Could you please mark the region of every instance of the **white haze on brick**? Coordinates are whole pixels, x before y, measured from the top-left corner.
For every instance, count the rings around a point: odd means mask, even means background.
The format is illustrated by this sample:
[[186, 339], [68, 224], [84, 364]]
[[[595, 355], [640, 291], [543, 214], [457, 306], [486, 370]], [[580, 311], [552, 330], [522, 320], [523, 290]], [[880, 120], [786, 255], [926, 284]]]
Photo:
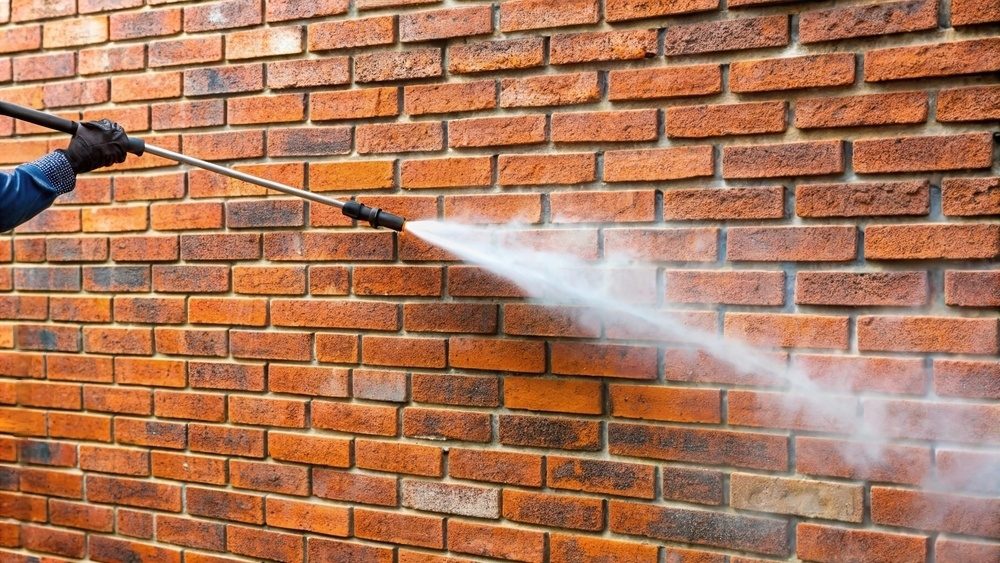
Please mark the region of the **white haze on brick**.
[[[524, 225], [477, 226], [431, 221], [408, 221], [406, 231], [468, 263], [475, 264], [515, 284], [541, 305], [568, 305], [581, 307], [580, 320], [596, 317], [606, 324], [630, 324], [630, 338], [645, 344], [681, 344], [729, 364], [736, 373], [763, 376], [776, 382], [774, 386], [753, 391], [778, 393], [788, 417], [799, 424], [776, 424], [767, 428], [785, 428], [819, 432], [837, 440], [850, 439], [852, 448], [839, 451], [844, 461], [863, 474], [888, 462], [887, 440], [917, 438], [932, 441], [961, 442], [947, 437], [967, 433], [968, 420], [943, 414], [918, 420], [885, 408], [885, 400], [912, 400], [934, 407], [951, 404], [928, 398], [892, 394], [860, 399], [851, 390], [851, 381], [867, 374], [838, 371], [843, 376], [832, 382], [826, 376], [819, 382], [798, 365], [775, 360], [774, 355], [746, 343], [685, 325], [681, 316], [689, 310], [667, 311], [628, 297], [643, 293], [641, 285], [631, 282], [623, 272], [655, 269], [657, 265], [624, 257], [587, 261], [569, 253], [535, 250], [520, 237], [529, 231]], [[986, 462], [981, 466], [961, 468], [960, 482], [940, 483], [930, 470], [921, 485], [931, 489], [944, 485], [948, 489], [975, 494], [1000, 494], [1000, 465]], [[997, 455], [1000, 430], [984, 429], [984, 439], [975, 441], [975, 451], [966, 444], [946, 448]], [[630, 340], [614, 339], [611, 344], [636, 344]]]

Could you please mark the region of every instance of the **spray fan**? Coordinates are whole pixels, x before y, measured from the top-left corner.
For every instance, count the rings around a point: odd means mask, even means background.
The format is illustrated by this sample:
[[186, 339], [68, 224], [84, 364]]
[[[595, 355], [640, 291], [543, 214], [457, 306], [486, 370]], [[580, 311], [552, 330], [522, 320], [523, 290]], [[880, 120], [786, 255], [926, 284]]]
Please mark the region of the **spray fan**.
[[[145, 152], [175, 161], [218, 173], [229, 177], [308, 200], [336, 207], [342, 210], [343, 214], [357, 220], [366, 221], [374, 228], [384, 227], [400, 232], [404, 229], [405, 219], [376, 207], [370, 207], [353, 200], [342, 201], [237, 171], [229, 168], [146, 143], [142, 138], [129, 137], [127, 151], [139, 157]], [[0, 115], [4, 115], [47, 128], [74, 135], [78, 126], [77, 122], [46, 113], [7, 102], [0, 101]]]

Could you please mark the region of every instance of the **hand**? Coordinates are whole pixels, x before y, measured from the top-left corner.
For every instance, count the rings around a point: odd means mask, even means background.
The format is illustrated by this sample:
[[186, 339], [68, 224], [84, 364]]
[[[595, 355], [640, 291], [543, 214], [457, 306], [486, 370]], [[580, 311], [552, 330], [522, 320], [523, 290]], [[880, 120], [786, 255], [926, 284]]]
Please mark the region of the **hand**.
[[76, 133], [73, 137], [68, 148], [63, 152], [73, 169], [77, 174], [91, 171], [95, 169], [124, 161], [126, 157], [126, 149], [128, 138], [123, 129], [118, 124], [105, 119], [98, 121], [80, 122]]

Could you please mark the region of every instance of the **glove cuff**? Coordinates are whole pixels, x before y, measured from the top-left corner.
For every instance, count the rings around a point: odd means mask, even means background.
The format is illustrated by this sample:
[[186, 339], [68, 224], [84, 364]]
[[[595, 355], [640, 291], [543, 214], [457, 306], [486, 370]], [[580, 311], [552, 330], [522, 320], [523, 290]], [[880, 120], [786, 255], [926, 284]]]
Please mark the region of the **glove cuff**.
[[59, 149], [41, 158], [30, 163], [40, 169], [51, 185], [54, 192], [58, 195], [65, 194], [75, 189], [76, 174], [64, 150]]

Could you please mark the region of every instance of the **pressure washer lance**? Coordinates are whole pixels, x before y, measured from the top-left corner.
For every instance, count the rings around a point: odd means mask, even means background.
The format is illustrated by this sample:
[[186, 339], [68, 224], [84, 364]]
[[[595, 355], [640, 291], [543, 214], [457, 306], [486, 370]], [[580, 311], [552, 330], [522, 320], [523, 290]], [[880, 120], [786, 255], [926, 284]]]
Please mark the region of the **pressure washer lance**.
[[[404, 230], [405, 219], [375, 207], [370, 207], [353, 200], [345, 202], [254, 176], [153, 145], [145, 143], [144, 139], [129, 137], [126, 151], [139, 157], [145, 152], [172, 160], [215, 172], [229, 177], [312, 201], [340, 208], [345, 216], [368, 222], [374, 228], [384, 227], [400, 232]], [[75, 134], [78, 126], [77, 122], [14, 104], [0, 101], [0, 115], [4, 115], [69, 134]]]

